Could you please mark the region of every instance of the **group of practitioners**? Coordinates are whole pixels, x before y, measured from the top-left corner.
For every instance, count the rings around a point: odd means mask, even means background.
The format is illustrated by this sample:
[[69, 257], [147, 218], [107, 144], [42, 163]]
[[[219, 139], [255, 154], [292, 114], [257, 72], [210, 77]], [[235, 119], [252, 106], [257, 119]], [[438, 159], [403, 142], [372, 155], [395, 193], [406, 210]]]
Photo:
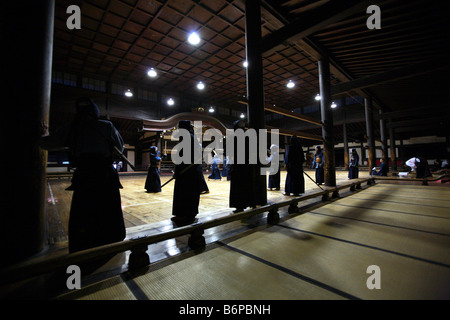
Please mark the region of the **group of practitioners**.
[[[75, 169], [69, 190], [73, 191], [69, 220], [69, 252], [74, 252], [114, 242], [122, 241], [126, 235], [121, 202], [120, 189], [122, 188], [117, 171], [113, 168], [113, 160], [118, 157], [114, 150], [122, 152], [124, 143], [118, 131], [111, 122], [100, 118], [98, 106], [89, 98], [79, 98], [76, 103], [76, 113], [75, 120], [68, 124], [53, 135], [49, 135], [46, 124], [42, 125], [43, 136], [39, 143], [42, 148], [48, 150], [69, 150], [71, 164]], [[201, 164], [195, 164], [194, 155], [201, 150], [201, 146], [195, 135], [190, 121], [180, 121], [178, 127], [189, 131], [191, 143], [191, 164], [176, 164], [174, 172], [174, 186], [172, 212], [172, 221], [178, 226], [191, 224], [198, 213], [200, 194], [209, 192], [203, 173]], [[224, 170], [220, 173], [217, 159], [213, 159], [212, 172], [209, 178], [216, 179], [221, 176], [230, 180], [229, 206], [239, 212], [246, 208], [266, 204], [260, 203], [254, 181], [260, 178], [260, 170], [254, 170], [255, 166], [250, 164], [247, 157], [245, 163], [238, 163], [235, 151], [231, 164], [224, 161]], [[303, 167], [305, 158], [300, 141], [296, 136], [292, 136], [286, 151], [284, 162], [287, 172], [284, 194], [297, 196], [305, 192], [305, 183]], [[161, 184], [159, 166], [162, 158], [156, 147], [150, 147], [150, 165], [145, 185], [146, 192], [161, 192]], [[324, 151], [317, 145], [312, 166], [315, 170], [315, 183], [319, 185], [324, 183]], [[353, 148], [349, 169], [349, 179], [358, 178], [358, 168], [359, 156]], [[280, 170], [269, 175], [268, 189], [280, 190]], [[416, 157], [414, 164], [418, 175], [422, 170], [422, 166], [426, 161]], [[271, 145], [269, 160], [278, 155], [279, 146]], [[234, 123], [234, 129], [246, 130], [244, 121], [239, 120]], [[385, 164], [381, 162], [381, 167], [372, 174], [386, 175]], [[247, 142], [246, 155], [249, 146]]]

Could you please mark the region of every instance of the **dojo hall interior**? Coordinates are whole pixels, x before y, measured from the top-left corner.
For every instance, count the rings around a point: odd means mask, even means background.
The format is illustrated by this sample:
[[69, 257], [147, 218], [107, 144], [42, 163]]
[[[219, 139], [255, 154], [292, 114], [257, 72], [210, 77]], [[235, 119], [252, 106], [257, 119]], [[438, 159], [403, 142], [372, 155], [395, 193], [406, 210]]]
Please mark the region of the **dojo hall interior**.
[[[45, 0], [30, 4], [8, 3], [4, 24], [6, 49], [4, 71], [12, 86], [4, 87], [5, 117], [15, 127], [4, 132], [9, 142], [3, 151], [6, 191], [2, 193], [2, 257], [0, 267], [0, 299], [121, 300], [446, 300], [450, 298], [450, 170], [448, 164], [450, 150], [449, 1], [399, 0], [366, 1], [272, 0], [100, 0], [63, 1]], [[69, 222], [73, 192], [68, 190], [75, 170], [68, 150], [46, 151], [38, 146], [43, 135], [55, 133], [75, 119], [77, 98], [88, 97], [99, 107], [100, 118], [111, 122], [124, 140], [123, 154], [115, 154], [113, 164], [121, 183], [120, 196], [126, 235], [125, 240], [69, 254]], [[172, 154], [180, 141], [172, 137], [180, 121], [189, 120], [200, 137], [211, 128], [223, 133], [240, 119], [248, 129], [265, 129], [276, 136], [279, 153], [280, 189], [268, 189], [269, 174], [250, 183], [257, 186], [265, 203], [237, 212], [230, 205], [230, 181], [225, 177], [211, 179], [213, 154], [227, 154], [222, 146], [204, 157], [201, 167], [209, 191], [200, 195], [199, 212], [194, 222], [180, 227], [171, 220], [175, 181]], [[305, 189], [300, 195], [284, 195], [288, 171], [284, 162], [293, 135], [299, 139], [306, 162], [302, 164]], [[159, 167], [162, 192], [146, 192], [145, 183], [149, 172], [151, 147], [157, 147], [162, 158]], [[316, 184], [315, 153], [319, 145], [324, 155], [324, 184]], [[68, 283], [67, 266], [81, 266], [80, 287], [72, 288]], [[421, 178], [406, 162], [417, 157], [428, 166], [430, 175]], [[358, 154], [358, 177], [348, 178], [354, 151]], [[84, 274], [83, 267], [99, 258], [108, 258], [99, 267]], [[383, 162], [388, 169], [387, 176], [374, 175]], [[226, 165], [220, 160], [217, 166], [221, 172]], [[201, 143], [203, 152], [211, 141]]]

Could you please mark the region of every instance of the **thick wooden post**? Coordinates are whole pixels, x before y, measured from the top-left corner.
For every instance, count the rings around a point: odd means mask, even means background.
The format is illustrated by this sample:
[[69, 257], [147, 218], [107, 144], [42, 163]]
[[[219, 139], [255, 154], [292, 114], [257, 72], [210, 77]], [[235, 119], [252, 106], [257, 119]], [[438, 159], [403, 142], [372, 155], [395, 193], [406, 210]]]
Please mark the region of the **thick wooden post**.
[[366, 127], [367, 134], [368, 150], [368, 164], [369, 172], [371, 172], [372, 168], [376, 166], [376, 162], [375, 143], [373, 125], [373, 117], [372, 102], [370, 98], [365, 98], [365, 105]]
[[[380, 136], [382, 151], [382, 157], [385, 164], [386, 164], [387, 168], [389, 168], [388, 164], [389, 164], [388, 148], [387, 139], [387, 135], [386, 120], [380, 118]], [[382, 110], [379, 110], [379, 114], [382, 115]]]
[[2, 104], [2, 135], [6, 140], [1, 152], [2, 164], [2, 173], [3, 189], [1, 193], [2, 212], [0, 214], [0, 250], [1, 254], [0, 266], [11, 264], [37, 253], [44, 248], [46, 239], [45, 220], [45, 209], [47, 152], [39, 148], [38, 142], [46, 130], [49, 119], [54, 20], [55, 0], [43, 0], [39, 1], [10, 1], [4, 3], [2, 23], [7, 29], [2, 32], [1, 41], [5, 48], [2, 52], [2, 76], [9, 84], [1, 88]]
[[[246, 43], [246, 58], [248, 63], [247, 70], [247, 98], [248, 102], [247, 109], [249, 128], [257, 130], [261, 129], [265, 129], [264, 93], [263, 80], [262, 47], [261, 22], [261, 0], [245, 0]], [[252, 168], [253, 184], [255, 188], [256, 203], [262, 205], [267, 203], [266, 175], [260, 175], [260, 165], [254, 165]]]
[[330, 77], [329, 59], [324, 57], [318, 62], [319, 72], [319, 79], [321, 102], [320, 106], [321, 108], [322, 132], [322, 136], [324, 144], [324, 170], [325, 186], [336, 186], [335, 160], [334, 147], [334, 133], [333, 116], [331, 106]]
[[389, 131], [390, 149], [391, 166], [393, 171], [397, 171], [397, 165], [396, 152], [395, 137], [394, 128], [392, 127], [390, 127]]

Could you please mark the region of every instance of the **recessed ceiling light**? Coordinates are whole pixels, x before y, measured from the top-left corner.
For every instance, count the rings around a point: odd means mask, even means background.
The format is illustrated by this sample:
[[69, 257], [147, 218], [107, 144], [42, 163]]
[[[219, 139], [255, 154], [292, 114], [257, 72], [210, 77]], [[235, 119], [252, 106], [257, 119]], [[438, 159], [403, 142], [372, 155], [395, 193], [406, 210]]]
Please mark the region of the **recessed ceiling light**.
[[125, 93], [125, 96], [130, 97], [134, 96], [133, 95], [133, 94], [129, 88]]
[[319, 95], [318, 93], [315, 97], [316, 102], [317, 101], [320, 101], [321, 99], [320, 93]]
[[241, 113], [240, 117], [241, 119], [245, 118], [245, 117], [244, 113]]
[[147, 72], [148, 76], [153, 78], [157, 76], [157, 72], [153, 69], [155, 68], [151, 68], [148, 72], [148, 74]]
[[288, 84], [287, 85], [288, 88], [293, 88], [295, 85], [294, 81], [293, 83], [292, 80], [289, 80]]
[[167, 104], [170, 106], [174, 105], [175, 102], [174, 101], [172, 98], [170, 98], [167, 100]]
[[203, 90], [205, 87], [205, 85], [200, 81], [197, 85], [197, 87], [199, 90]]
[[215, 111], [213, 107], [211, 106], [209, 109], [210, 114], [211, 113], [215, 113], [213, 112]]
[[243, 65], [246, 69], [248, 67], [248, 63], [249, 62], [245, 61], [244, 60]]
[[336, 108], [337, 106], [335, 102], [332, 102], [331, 107], [332, 108]]
[[188, 42], [193, 45], [195, 45], [199, 44], [201, 39], [200, 39], [199, 35], [195, 32], [193, 32], [189, 35], [188, 40]]

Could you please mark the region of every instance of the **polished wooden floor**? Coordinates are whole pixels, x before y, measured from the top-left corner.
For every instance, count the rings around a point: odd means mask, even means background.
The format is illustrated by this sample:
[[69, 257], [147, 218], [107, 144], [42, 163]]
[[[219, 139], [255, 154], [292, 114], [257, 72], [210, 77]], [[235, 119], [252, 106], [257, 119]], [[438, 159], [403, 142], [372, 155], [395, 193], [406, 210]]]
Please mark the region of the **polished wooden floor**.
[[[166, 185], [160, 193], [147, 193], [144, 188], [146, 176], [145, 172], [139, 175], [121, 175], [120, 179], [123, 186], [121, 193], [122, 205], [127, 233], [132, 234], [150, 227], [154, 224], [169, 220], [172, 216], [172, 207], [174, 180]], [[70, 180], [66, 178], [59, 179], [53, 178], [48, 180], [47, 197], [47, 214], [49, 222], [49, 243], [67, 241], [68, 222], [72, 192], [64, 190], [70, 185]], [[210, 193], [201, 195], [198, 218], [230, 213], [235, 209], [229, 207], [229, 195], [230, 183], [225, 179], [208, 181], [208, 172], [205, 176]], [[286, 172], [281, 171], [281, 191], [268, 191], [268, 201], [274, 202], [287, 198], [283, 195]], [[307, 193], [320, 189], [305, 175], [305, 187]], [[341, 183], [347, 180], [347, 171], [337, 171], [337, 182]], [[162, 185], [172, 177], [171, 176], [161, 176]], [[315, 173], [312, 169], [305, 172], [313, 178]], [[360, 177], [366, 176], [362, 173]]]
[[[81, 289], [61, 295], [59, 299], [165, 299], [172, 300], [221, 299], [260, 300], [271, 299], [282, 300], [307, 299], [450, 299], [450, 190], [448, 186], [434, 185], [428, 186], [379, 183], [343, 197], [312, 206], [303, 212], [283, 218], [276, 226], [262, 225], [246, 232], [209, 244], [203, 253], [191, 251], [152, 263], [143, 273], [132, 277], [121, 275], [86, 285]], [[210, 200], [224, 199], [214, 192], [216, 185], [221, 187], [216, 190], [225, 190], [226, 182], [210, 182], [211, 198], [202, 198], [203, 206]], [[378, 278], [374, 281], [369, 266], [376, 266]], [[150, 202], [142, 195], [140, 205], [151, 207]], [[378, 283], [380, 287], [370, 288], [372, 283]], [[130, 183], [137, 183], [138, 179], [130, 179]]]

